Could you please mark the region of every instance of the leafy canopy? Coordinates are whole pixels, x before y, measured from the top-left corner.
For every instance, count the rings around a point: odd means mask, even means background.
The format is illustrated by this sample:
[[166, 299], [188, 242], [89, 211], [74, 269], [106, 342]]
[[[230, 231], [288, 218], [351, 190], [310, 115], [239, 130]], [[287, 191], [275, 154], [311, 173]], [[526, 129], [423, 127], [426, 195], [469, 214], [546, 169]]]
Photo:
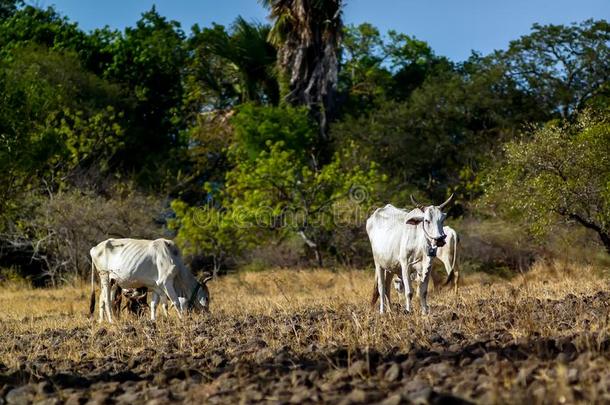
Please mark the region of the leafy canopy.
[[540, 235], [545, 235], [559, 219], [573, 221], [598, 233], [607, 250], [610, 250], [610, 122], [608, 113], [587, 111], [580, 114], [574, 123], [566, 122], [552, 123], [534, 129], [530, 135], [520, 140], [511, 141], [506, 144], [506, 162], [493, 172], [490, 178], [491, 187], [488, 196], [489, 201], [496, 204], [501, 211], [526, 220], [531, 230]]

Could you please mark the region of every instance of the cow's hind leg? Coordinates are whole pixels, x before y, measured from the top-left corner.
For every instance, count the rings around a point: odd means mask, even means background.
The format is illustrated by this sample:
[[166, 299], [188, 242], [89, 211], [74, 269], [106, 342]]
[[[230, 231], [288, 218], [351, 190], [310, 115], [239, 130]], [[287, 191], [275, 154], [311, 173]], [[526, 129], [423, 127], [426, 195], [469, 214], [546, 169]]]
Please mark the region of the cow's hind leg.
[[391, 273], [386, 273], [385, 276], [385, 283], [384, 288], [386, 292], [387, 304], [389, 310], [392, 310], [391, 301], [391, 292], [392, 288], [393, 277]]
[[379, 264], [375, 263], [376, 278], [377, 282], [377, 286], [380, 302], [380, 314], [383, 314], [385, 311], [386, 297], [385, 284], [386, 286], [385, 278], [386, 276], [385, 271]]
[[443, 258], [438, 258], [443, 262], [448, 277], [446, 282], [447, 286], [453, 278], [454, 290], [455, 294], [458, 294], [459, 268], [457, 262], [454, 262], [453, 267], [449, 257], [445, 257]]
[[99, 322], [102, 322], [104, 317], [104, 312], [105, 312], [109, 322], [112, 323], [111, 305], [111, 301], [110, 280], [109, 272], [105, 271], [100, 271], [100, 283], [101, 287], [100, 296], [100, 317]]
[[459, 271], [459, 267], [457, 263], [456, 263], [453, 270], [454, 278], [454, 291], [456, 295], [458, 294], [459, 276], [460, 272]]

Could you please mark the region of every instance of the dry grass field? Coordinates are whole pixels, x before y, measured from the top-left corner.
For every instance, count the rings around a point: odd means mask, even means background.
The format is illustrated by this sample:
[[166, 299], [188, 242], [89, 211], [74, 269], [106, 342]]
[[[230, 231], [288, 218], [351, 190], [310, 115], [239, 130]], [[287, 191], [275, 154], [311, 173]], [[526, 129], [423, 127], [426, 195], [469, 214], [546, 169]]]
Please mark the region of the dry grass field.
[[114, 324], [101, 324], [87, 317], [89, 287], [85, 285], [54, 290], [37, 290], [13, 285], [0, 289], [0, 402], [15, 403], [166, 403], [171, 402], [235, 404], [240, 403], [437, 403], [610, 403], [610, 280], [598, 269], [558, 265], [540, 266], [510, 281], [494, 280], [475, 275], [465, 278], [458, 297], [446, 288], [429, 293], [430, 316], [422, 316], [415, 298], [415, 311], [407, 315], [401, 312], [393, 292], [394, 312], [381, 316], [369, 306], [374, 271], [276, 270], [227, 276], [209, 283], [212, 299], [211, 314], [194, 314], [181, 321], [172, 313], [156, 323], [126, 315]]

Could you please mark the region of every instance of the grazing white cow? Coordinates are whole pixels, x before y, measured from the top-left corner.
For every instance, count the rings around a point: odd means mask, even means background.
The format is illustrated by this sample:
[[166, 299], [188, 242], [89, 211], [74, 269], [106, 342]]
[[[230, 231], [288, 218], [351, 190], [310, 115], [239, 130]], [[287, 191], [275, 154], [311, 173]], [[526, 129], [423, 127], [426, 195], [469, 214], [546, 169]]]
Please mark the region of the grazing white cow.
[[[444, 226], [443, 230], [446, 236], [445, 245], [437, 248], [436, 258], [442, 262], [445, 268], [447, 275], [445, 286], [453, 280], [454, 284], [454, 291], [456, 295], [458, 292], [459, 270], [457, 259], [457, 246], [459, 239], [455, 230], [448, 226]], [[399, 273], [394, 279], [394, 286], [397, 291], [401, 293], [404, 291], [404, 284]], [[419, 275], [422, 269], [420, 263], [418, 263], [413, 266]], [[377, 290], [375, 285], [373, 303], [378, 297]]]
[[400, 273], [402, 280], [406, 280], [405, 285], [406, 311], [410, 313], [410, 302], [413, 295], [411, 285], [410, 272], [413, 265], [421, 262], [421, 269], [419, 291], [421, 305], [423, 313], [428, 313], [427, 296], [427, 288], [432, 262], [438, 247], [444, 246], [446, 236], [443, 230], [443, 223], [446, 216], [441, 210], [452, 200], [453, 194], [448, 200], [438, 206], [424, 206], [417, 204], [411, 195], [412, 202], [418, 207], [410, 211], [399, 209], [389, 204], [382, 208], [376, 210], [367, 220], [366, 229], [370, 240], [375, 266], [375, 274], [380, 300], [380, 313], [384, 313], [389, 300], [390, 284], [392, 279], [391, 275]]
[[174, 242], [166, 239], [147, 240], [129, 239], [108, 239], [98, 244], [90, 250], [92, 265], [91, 283], [92, 287], [91, 304], [91, 312], [95, 305], [95, 271], [99, 274], [101, 287], [100, 298], [99, 319], [102, 323], [105, 312], [109, 322], [112, 322], [111, 307], [111, 296], [110, 279], [123, 288], [134, 288], [145, 287], [152, 292], [151, 305], [151, 319], [155, 320], [156, 307], [160, 299], [164, 300], [166, 295], [172, 301], [180, 318], [184, 310], [197, 307], [204, 310], [209, 308], [209, 293], [206, 285], [208, 278], [200, 284], [189, 270], [183, 264], [180, 253]]

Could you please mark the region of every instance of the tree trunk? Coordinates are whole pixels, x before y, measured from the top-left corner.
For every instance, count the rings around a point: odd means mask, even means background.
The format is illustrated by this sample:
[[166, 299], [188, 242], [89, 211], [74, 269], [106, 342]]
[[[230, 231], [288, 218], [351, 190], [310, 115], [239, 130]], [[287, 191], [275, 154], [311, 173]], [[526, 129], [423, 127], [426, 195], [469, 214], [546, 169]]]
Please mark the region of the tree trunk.
[[572, 219], [579, 223], [585, 227], [594, 231], [598, 234], [608, 254], [610, 254], [610, 233], [604, 229], [599, 225], [591, 220], [585, 218], [578, 214], [574, 213], [569, 213], [568, 218]]
[[601, 231], [599, 232], [598, 233], [600, 238], [608, 254], [610, 254], [610, 233], [609, 233]]
[[315, 254], [318, 265], [318, 267], [322, 268], [323, 266], [323, 260], [321, 252], [318, 246], [319, 245], [316, 245], [315, 250]]
[[299, 230], [298, 235], [303, 239], [307, 246], [308, 246], [314, 250], [316, 260], [319, 267], [323, 267], [323, 260], [320, 248], [319, 249], [319, 244], [314, 241], [305, 235], [304, 231], [300, 231]]
[[213, 262], [213, 272], [212, 276], [216, 279], [219, 271], [220, 269], [220, 264], [222, 260], [222, 258], [218, 258], [216, 254], [214, 254], [213, 256], [212, 254]]

